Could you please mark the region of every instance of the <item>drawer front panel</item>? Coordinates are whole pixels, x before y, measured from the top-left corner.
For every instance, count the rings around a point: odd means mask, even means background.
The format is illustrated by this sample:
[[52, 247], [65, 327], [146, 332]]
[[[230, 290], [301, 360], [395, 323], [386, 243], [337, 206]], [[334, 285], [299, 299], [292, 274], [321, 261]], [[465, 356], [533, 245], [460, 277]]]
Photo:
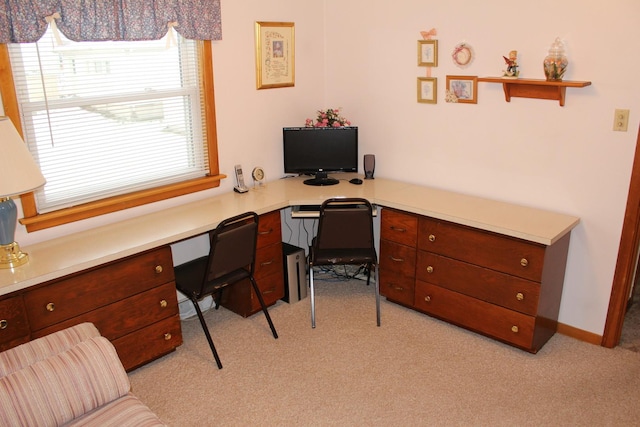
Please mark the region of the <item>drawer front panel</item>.
[[262, 278], [281, 272], [283, 268], [283, 256], [281, 243], [277, 243], [261, 249], [256, 253], [255, 268], [254, 276], [259, 283]]
[[282, 238], [281, 233], [281, 222], [280, 211], [275, 211], [259, 216], [258, 233], [258, 238], [257, 247], [262, 248], [281, 241]]
[[[261, 278], [258, 282], [258, 286], [261, 292], [265, 305], [269, 306], [275, 304], [279, 300], [284, 297], [284, 278], [282, 270], [279, 270], [276, 274]], [[251, 294], [251, 306], [254, 313], [261, 309], [257, 298], [252, 289]]]
[[414, 295], [415, 279], [412, 277], [402, 276], [381, 268], [379, 275], [380, 285], [380, 293], [388, 299], [407, 306], [413, 306], [414, 302]]
[[41, 288], [25, 293], [25, 303], [31, 328], [35, 331], [88, 312], [160, 285], [174, 280], [173, 266], [170, 249], [168, 246], [133, 257], [64, 279], [55, 281]]
[[539, 282], [541, 282], [545, 250], [545, 246], [512, 238], [428, 218], [421, 217], [419, 223], [418, 248], [423, 250], [440, 254], [449, 257]]
[[526, 349], [532, 349], [535, 323], [535, 318], [455, 292], [430, 284], [420, 281], [416, 281], [416, 288], [415, 307], [419, 310], [458, 325]]
[[83, 322], [93, 322], [103, 336], [112, 341], [125, 335], [168, 317], [178, 314], [177, 296], [174, 281], [129, 298], [81, 315], [38, 331], [34, 335], [34, 339]]
[[[249, 280], [245, 279], [228, 287], [223, 289], [221, 303], [225, 307], [244, 317], [247, 317], [261, 310], [259, 302]], [[256, 280], [266, 306], [274, 305], [280, 299], [284, 297], [284, 278], [282, 268], [276, 273]]]
[[30, 329], [24, 304], [21, 296], [16, 296], [0, 301], [0, 352], [29, 340], [30, 334]]
[[179, 315], [175, 315], [164, 320], [113, 341], [114, 348], [115, 347], [125, 369], [129, 371], [150, 361], [166, 354], [172, 351], [177, 347], [182, 344], [182, 339]]
[[416, 272], [416, 279], [443, 287], [495, 304], [530, 315], [536, 315], [541, 287], [538, 283], [484, 268], [431, 253], [418, 250], [418, 258]]
[[417, 242], [418, 218], [417, 216], [387, 208], [383, 208], [381, 215], [381, 239], [390, 240], [408, 246], [415, 247]]
[[386, 271], [386, 272], [410, 277], [414, 277], [416, 264], [416, 248], [407, 246], [386, 240], [380, 240], [380, 271]]

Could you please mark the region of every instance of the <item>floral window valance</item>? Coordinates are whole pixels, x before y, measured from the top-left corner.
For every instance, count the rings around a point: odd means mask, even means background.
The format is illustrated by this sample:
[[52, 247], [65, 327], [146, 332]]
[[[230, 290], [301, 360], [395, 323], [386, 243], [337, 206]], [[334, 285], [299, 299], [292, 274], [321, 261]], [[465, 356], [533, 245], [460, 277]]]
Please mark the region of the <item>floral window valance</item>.
[[39, 40], [52, 20], [67, 38], [74, 41], [139, 40], [153, 40], [162, 38], [171, 26], [185, 38], [200, 40], [222, 40], [220, 0], [0, 0], [0, 43], [27, 43]]

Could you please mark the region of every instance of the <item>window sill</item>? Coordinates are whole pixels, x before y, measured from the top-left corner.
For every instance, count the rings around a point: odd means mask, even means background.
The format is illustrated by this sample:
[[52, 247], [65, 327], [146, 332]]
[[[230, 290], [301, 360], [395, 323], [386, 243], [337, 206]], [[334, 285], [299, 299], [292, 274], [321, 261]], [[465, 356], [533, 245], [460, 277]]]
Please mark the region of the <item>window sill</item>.
[[[26, 226], [28, 233], [49, 228], [126, 209], [183, 195], [218, 187], [222, 179], [226, 178], [225, 174], [220, 174], [174, 184], [113, 197], [60, 210], [54, 212], [46, 213], [20, 219], [20, 223]], [[34, 197], [30, 193], [21, 197]]]

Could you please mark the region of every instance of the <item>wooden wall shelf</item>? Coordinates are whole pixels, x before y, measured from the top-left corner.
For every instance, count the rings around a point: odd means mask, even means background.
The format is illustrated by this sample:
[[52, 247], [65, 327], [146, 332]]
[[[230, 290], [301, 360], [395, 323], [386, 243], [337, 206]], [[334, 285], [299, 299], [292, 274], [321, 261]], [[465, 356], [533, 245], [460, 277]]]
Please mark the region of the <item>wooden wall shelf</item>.
[[498, 77], [483, 77], [478, 79], [479, 82], [502, 83], [506, 101], [510, 103], [511, 97], [518, 97], [557, 100], [558, 100], [561, 107], [565, 105], [566, 87], [572, 87], [579, 88], [591, 85], [591, 81], [548, 81], [540, 79], [509, 79]]

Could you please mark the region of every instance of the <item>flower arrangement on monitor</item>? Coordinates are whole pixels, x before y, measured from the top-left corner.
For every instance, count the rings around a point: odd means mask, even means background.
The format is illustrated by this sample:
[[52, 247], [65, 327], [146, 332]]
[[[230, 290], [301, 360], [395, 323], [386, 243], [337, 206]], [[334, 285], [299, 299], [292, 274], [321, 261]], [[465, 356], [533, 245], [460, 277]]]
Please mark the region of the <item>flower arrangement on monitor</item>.
[[313, 119], [307, 118], [305, 123], [305, 127], [335, 127], [350, 126], [351, 122], [347, 119], [340, 115], [340, 111], [339, 107], [334, 109], [318, 110], [317, 112], [317, 116], [314, 121]]

